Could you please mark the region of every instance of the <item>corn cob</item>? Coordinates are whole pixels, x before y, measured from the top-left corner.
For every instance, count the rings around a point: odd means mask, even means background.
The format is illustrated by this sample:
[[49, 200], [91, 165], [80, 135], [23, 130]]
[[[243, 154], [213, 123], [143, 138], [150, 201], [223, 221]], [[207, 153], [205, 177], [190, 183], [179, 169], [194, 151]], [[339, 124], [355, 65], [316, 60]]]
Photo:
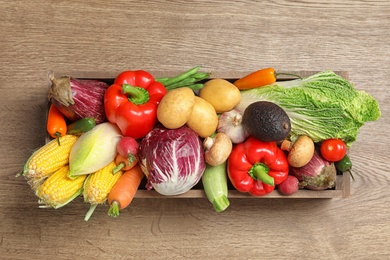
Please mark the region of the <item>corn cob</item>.
[[109, 164], [100, 170], [89, 175], [86, 180], [84, 184], [84, 192], [83, 190], [84, 201], [91, 204], [90, 208], [85, 217], [85, 221], [87, 221], [93, 213], [97, 205], [105, 202], [111, 189], [114, 185], [119, 179], [123, 173], [122, 171], [118, 171], [117, 173], [113, 174], [113, 170], [116, 166], [114, 161]]
[[49, 206], [57, 209], [69, 203], [75, 198], [82, 193], [83, 185], [87, 175], [81, 176], [73, 180], [67, 177], [69, 170], [69, 165], [65, 165], [48, 177], [43, 183], [36, 191], [36, 195], [40, 198], [39, 203], [45, 205], [39, 207], [44, 207]]
[[72, 148], [78, 137], [74, 135], [66, 135], [62, 137], [59, 137], [60, 141], [60, 146], [56, 138], [52, 140], [43, 146], [33, 153], [27, 161], [22, 171], [17, 175], [23, 175], [28, 178], [33, 180], [32, 182], [38, 181], [43, 179], [47, 177], [62, 167], [68, 164], [70, 152]]

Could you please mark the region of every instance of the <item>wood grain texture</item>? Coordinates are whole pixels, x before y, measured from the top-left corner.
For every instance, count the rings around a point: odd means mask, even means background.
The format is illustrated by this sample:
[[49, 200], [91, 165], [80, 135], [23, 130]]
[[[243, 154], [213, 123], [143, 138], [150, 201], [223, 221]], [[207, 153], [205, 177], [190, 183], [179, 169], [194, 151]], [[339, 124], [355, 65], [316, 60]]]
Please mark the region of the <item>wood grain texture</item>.
[[[0, 87], [1, 91], [0, 114], [1, 119], [0, 152], [0, 254], [2, 259], [240, 259], [294, 259], [309, 258], [332, 259], [388, 259], [390, 255], [388, 243], [390, 239], [390, 181], [388, 165], [390, 95], [388, 91], [390, 79], [390, 2], [386, 0], [320, 1], [147, 1], [0, 1]], [[214, 213], [207, 199], [136, 199], [116, 220], [107, 216], [107, 206], [100, 206], [88, 222], [82, 220], [89, 207], [80, 198], [66, 207], [57, 210], [37, 208], [37, 199], [24, 180], [15, 177], [32, 151], [44, 143], [47, 78], [48, 71], [118, 72], [124, 69], [140, 69], [164, 71], [184, 70], [198, 64], [211, 71], [248, 71], [267, 66], [286, 71], [312, 70], [317, 71], [328, 69], [348, 72], [350, 80], [359, 89], [363, 89], [375, 97], [381, 106], [382, 116], [378, 121], [368, 123], [361, 128], [358, 139], [350, 151], [355, 179], [351, 184], [351, 196], [346, 199], [231, 199], [231, 206], [222, 214]]]

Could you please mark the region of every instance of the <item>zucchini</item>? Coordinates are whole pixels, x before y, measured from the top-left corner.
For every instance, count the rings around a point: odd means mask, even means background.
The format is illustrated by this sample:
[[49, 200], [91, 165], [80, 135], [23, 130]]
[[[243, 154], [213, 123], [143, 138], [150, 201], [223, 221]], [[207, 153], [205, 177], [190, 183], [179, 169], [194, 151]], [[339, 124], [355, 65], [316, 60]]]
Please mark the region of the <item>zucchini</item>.
[[85, 117], [85, 118], [80, 119], [68, 125], [67, 130], [67, 134], [78, 135], [86, 132], [90, 130], [96, 126], [96, 122], [94, 118], [89, 117]]
[[218, 166], [212, 166], [207, 163], [206, 168], [202, 176], [202, 180], [204, 191], [208, 199], [213, 205], [215, 211], [220, 212], [224, 211], [230, 204], [228, 197], [228, 186], [227, 177], [226, 162]]

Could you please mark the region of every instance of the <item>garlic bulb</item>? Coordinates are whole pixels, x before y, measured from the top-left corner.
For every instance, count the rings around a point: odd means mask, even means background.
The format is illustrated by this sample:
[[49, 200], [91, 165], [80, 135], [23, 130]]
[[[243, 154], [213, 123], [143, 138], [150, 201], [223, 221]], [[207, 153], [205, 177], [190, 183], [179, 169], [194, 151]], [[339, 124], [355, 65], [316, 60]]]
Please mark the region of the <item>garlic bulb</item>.
[[229, 111], [225, 112], [220, 115], [217, 128], [217, 132], [222, 132], [226, 134], [231, 140], [235, 144], [243, 142], [249, 135], [241, 124], [243, 112], [236, 108]]

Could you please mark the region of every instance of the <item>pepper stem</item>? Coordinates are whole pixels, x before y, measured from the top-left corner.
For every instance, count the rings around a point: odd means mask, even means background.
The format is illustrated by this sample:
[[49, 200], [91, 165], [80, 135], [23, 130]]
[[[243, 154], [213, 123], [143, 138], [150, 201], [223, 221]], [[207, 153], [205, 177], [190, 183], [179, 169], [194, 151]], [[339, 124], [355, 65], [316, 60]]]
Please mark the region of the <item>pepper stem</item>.
[[148, 101], [150, 97], [148, 92], [146, 89], [139, 87], [133, 86], [129, 84], [123, 84], [122, 87], [122, 93], [127, 94], [128, 96], [128, 100], [136, 105], [141, 105], [147, 102], [149, 102]]
[[302, 79], [302, 77], [296, 74], [290, 73], [275, 73], [275, 76], [276, 78], [281, 75], [282, 76], [291, 76], [295, 77], [299, 79]]
[[258, 164], [253, 165], [249, 172], [249, 173], [253, 179], [259, 180], [266, 184], [273, 186], [274, 186], [274, 179], [272, 176], [268, 175], [269, 169], [266, 165], [262, 163], [258, 163]]
[[60, 141], [61, 133], [60, 132], [56, 132], [55, 134], [57, 141], [59, 147], [61, 145]]

